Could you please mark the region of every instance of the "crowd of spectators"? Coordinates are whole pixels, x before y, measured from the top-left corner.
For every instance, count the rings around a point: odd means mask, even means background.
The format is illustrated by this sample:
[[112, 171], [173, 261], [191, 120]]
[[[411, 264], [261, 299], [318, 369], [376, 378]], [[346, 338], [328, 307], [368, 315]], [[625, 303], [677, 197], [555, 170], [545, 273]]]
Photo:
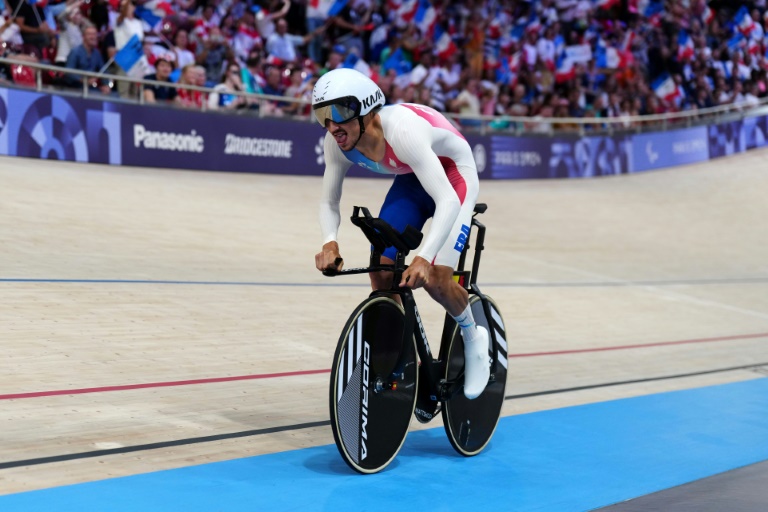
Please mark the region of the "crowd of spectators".
[[[219, 109], [265, 109], [269, 115], [306, 115], [308, 107], [289, 101], [260, 102], [237, 94], [243, 92], [309, 100], [314, 81], [324, 72], [341, 66], [353, 67], [367, 74], [381, 86], [389, 103], [419, 102], [441, 111], [475, 116], [588, 117], [626, 117], [712, 107], [727, 104], [752, 106], [768, 95], [767, 1], [635, 0], [133, 0], [0, 0], [0, 37], [4, 54], [68, 68], [153, 79], [170, 85], [147, 87], [143, 94], [146, 102], [166, 101], [189, 107]], [[136, 36], [144, 53], [139, 65], [126, 71], [115, 60]], [[120, 87], [95, 78], [88, 85], [104, 94], [136, 95], [138, 91], [127, 82]], [[46, 75], [46, 79], [58, 85], [83, 88], [82, 79], [64, 70]], [[173, 88], [173, 82], [214, 88], [212, 93]]]

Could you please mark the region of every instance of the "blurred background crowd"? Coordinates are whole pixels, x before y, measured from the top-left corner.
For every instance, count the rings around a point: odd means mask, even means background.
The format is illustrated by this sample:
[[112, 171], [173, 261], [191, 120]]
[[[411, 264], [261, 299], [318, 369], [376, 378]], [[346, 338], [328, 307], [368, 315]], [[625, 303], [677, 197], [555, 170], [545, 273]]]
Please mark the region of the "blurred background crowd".
[[[45, 82], [63, 87], [88, 88], [101, 93], [127, 96], [136, 92], [128, 82], [115, 84], [95, 77], [84, 83], [66, 68], [152, 79], [169, 85], [148, 87], [143, 92], [145, 102], [167, 101], [194, 108], [231, 109], [256, 108], [257, 102], [231, 94], [236, 91], [309, 99], [315, 80], [330, 68], [353, 67], [367, 74], [381, 86], [389, 103], [418, 102], [446, 112], [479, 116], [616, 117], [666, 113], [729, 104], [749, 106], [768, 95], [766, 23], [768, 19], [767, 1], [635, 0], [133, 0], [0, 0], [0, 37], [4, 56], [58, 65], [62, 70], [45, 74]], [[306, 114], [307, 106], [277, 99], [261, 106], [271, 115]], [[19, 66], [4, 67], [2, 80], [24, 83], [35, 79]], [[174, 82], [214, 88], [212, 94], [174, 88]]]

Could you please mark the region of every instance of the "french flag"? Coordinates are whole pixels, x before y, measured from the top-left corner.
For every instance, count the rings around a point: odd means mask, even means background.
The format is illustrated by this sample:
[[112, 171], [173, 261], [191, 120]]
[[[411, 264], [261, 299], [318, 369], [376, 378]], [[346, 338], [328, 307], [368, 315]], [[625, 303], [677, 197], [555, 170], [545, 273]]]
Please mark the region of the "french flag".
[[755, 28], [755, 23], [748, 11], [747, 6], [742, 6], [739, 10], [734, 18], [734, 24], [740, 33], [746, 37], [750, 36], [750, 35]]
[[499, 66], [496, 71], [496, 78], [497, 82], [507, 85], [511, 84], [515, 78], [515, 75], [512, 71], [509, 63], [509, 59], [505, 58], [502, 58]]
[[594, 4], [596, 8], [601, 9], [607, 10], [617, 5], [619, 5], [620, 1], [621, 0], [595, 0], [595, 4]]
[[661, 17], [665, 10], [664, 3], [661, 1], [655, 0], [651, 0], [647, 5], [644, 10], [644, 16], [649, 19], [650, 24], [657, 28], [661, 26]]
[[328, 15], [329, 17], [333, 17], [339, 15], [346, 6], [349, 0], [337, 0], [329, 6]]
[[420, 0], [417, 10], [414, 16], [414, 20], [417, 26], [425, 38], [431, 38], [437, 21], [437, 11], [428, 0]]
[[381, 25], [371, 32], [369, 42], [369, 46], [371, 54], [370, 56], [374, 61], [378, 61], [382, 51], [386, 48], [388, 39], [389, 29], [389, 25]]
[[631, 52], [632, 46], [635, 40], [636, 36], [635, 32], [632, 30], [628, 30], [625, 35], [623, 42], [622, 40], [621, 51], [624, 52]]
[[416, 14], [419, 8], [420, 0], [404, 0], [400, 5], [396, 13], [397, 19], [400, 22], [407, 24], [414, 20]]
[[501, 23], [498, 17], [492, 20], [488, 27], [487, 36], [491, 39], [499, 39], [501, 36]]
[[530, 32], [534, 32], [538, 33], [541, 29], [541, 23], [538, 17], [534, 14], [530, 19], [526, 27], [526, 31]]
[[516, 52], [515, 54], [509, 57], [502, 57], [499, 67], [496, 71], [496, 77], [498, 82], [513, 86], [516, 85], [520, 66], [521, 54], [520, 52]]
[[402, 3], [402, 0], [387, 0], [386, 3], [386, 7], [388, 12], [396, 12], [399, 8]]
[[443, 59], [445, 59], [456, 53], [458, 50], [450, 35], [439, 26], [436, 26], [434, 34], [434, 50], [436, 55]]
[[513, 26], [510, 32], [510, 37], [512, 41], [518, 42], [524, 38], [526, 26], [524, 23], [519, 22]]
[[730, 52], [741, 49], [746, 45], [746, 39], [741, 33], [737, 33], [727, 42], [727, 46]]
[[761, 44], [758, 42], [752, 39], [750, 39], [747, 45], [747, 51], [752, 55], [759, 55], [761, 51]]
[[667, 101], [672, 101], [680, 95], [679, 89], [673, 79], [668, 73], [664, 73], [652, 82], [652, 88], [658, 97]]
[[620, 52], [615, 47], [607, 47], [601, 40], [596, 50], [596, 64], [598, 68], [609, 69], [616, 69], [620, 67], [622, 63], [622, 58]]
[[557, 61], [555, 77], [556, 83], [562, 83], [574, 79], [576, 76], [576, 70], [573, 61], [563, 52], [559, 57]]
[[310, 8], [324, 18], [331, 17], [338, 15], [348, 2], [348, 0], [310, 0], [309, 5]]
[[685, 61], [691, 59], [694, 55], [695, 51], [693, 41], [689, 34], [683, 30], [680, 30], [678, 38], [678, 59], [681, 61]]
[[707, 6], [705, 6], [703, 11], [702, 14], [702, 19], [704, 23], [708, 25], [709, 24], [714, 20], [715, 15], [713, 11]]
[[162, 21], [167, 16], [175, 14], [173, 8], [169, 2], [162, 0], [150, 0], [142, 5], [137, 5], [135, 11], [136, 17], [146, 22], [150, 27], [154, 27]]

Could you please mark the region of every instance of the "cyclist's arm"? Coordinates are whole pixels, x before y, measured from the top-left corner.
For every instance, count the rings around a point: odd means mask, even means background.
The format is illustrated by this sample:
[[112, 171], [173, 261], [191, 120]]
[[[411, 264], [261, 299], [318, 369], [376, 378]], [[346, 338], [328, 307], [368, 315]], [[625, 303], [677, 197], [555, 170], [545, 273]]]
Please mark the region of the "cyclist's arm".
[[324, 142], [325, 169], [323, 179], [322, 193], [320, 205], [320, 221], [323, 239], [323, 244], [336, 240], [341, 217], [339, 207], [344, 176], [351, 165], [350, 161], [346, 159], [332, 136], [327, 132]]
[[426, 120], [414, 115], [401, 120], [393, 131], [394, 136], [390, 143], [398, 158], [411, 167], [425, 190], [434, 200], [436, 207], [430, 230], [426, 236], [421, 250], [418, 255], [431, 263], [445, 242], [460, 211], [461, 204], [436, 153], [432, 149], [432, 128]]

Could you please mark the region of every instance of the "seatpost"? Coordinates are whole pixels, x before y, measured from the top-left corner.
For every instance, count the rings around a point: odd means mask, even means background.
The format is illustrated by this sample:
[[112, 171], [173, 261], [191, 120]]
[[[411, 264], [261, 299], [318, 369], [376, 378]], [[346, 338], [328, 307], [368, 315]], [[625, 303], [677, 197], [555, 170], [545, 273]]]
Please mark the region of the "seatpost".
[[470, 280], [470, 285], [477, 283], [477, 276], [479, 268], [481, 253], [484, 248], [484, 240], [486, 228], [480, 221], [473, 217], [472, 221], [472, 225], [477, 226], [478, 230], [477, 232], [475, 252], [473, 259], [472, 272]]

